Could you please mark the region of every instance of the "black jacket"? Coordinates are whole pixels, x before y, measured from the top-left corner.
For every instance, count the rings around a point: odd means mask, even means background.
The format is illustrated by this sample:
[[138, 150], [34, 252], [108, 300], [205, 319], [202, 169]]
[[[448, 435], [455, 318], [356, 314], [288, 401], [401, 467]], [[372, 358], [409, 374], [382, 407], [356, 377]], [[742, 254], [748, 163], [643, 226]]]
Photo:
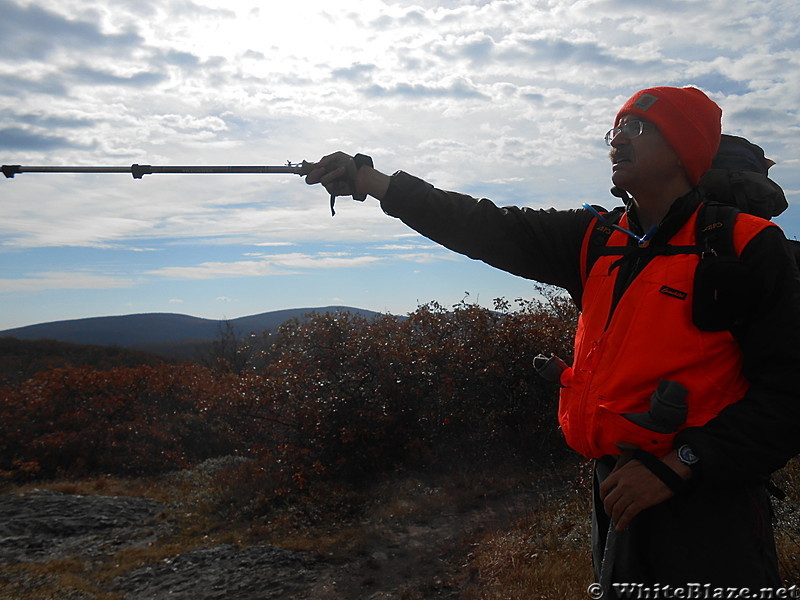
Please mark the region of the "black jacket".
[[[701, 459], [695, 470], [698, 481], [719, 485], [735, 485], [767, 477], [800, 451], [800, 274], [779, 227], [768, 227], [748, 244], [740, 257], [755, 275], [759, 300], [748, 323], [735, 333], [743, 351], [743, 371], [751, 387], [744, 398], [727, 408], [703, 427], [683, 429], [676, 438], [676, 444], [688, 443]], [[593, 216], [586, 210], [542, 210], [497, 206], [489, 200], [441, 190], [406, 173], [398, 172], [393, 177], [382, 207], [387, 214], [398, 218], [423, 235], [450, 249], [516, 275], [564, 288], [576, 302], [580, 303], [582, 292], [580, 265], [581, 244]], [[684, 222], [700, 199], [698, 190], [694, 191], [675, 202], [653, 241], [669, 238]], [[625, 279], [629, 281], [637, 275], [636, 261], [626, 261], [629, 270]], [[636, 223], [635, 211], [631, 211], [630, 221]]]

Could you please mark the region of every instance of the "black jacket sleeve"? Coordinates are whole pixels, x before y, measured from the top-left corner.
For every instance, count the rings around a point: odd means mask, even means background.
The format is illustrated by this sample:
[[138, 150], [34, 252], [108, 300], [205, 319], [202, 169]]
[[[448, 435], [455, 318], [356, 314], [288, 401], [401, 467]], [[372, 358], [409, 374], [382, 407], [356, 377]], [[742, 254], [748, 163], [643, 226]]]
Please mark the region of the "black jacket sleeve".
[[699, 480], [718, 485], [744, 483], [766, 478], [800, 452], [800, 277], [794, 257], [788, 252], [786, 240], [778, 227], [768, 227], [754, 238], [743, 250], [741, 258], [750, 268], [754, 276], [757, 298], [748, 323], [736, 336], [743, 350], [743, 371], [751, 386], [743, 399], [729, 406], [704, 426], [684, 430], [676, 437], [676, 445], [688, 443], [700, 458], [696, 470]]
[[392, 175], [390, 187], [381, 205], [386, 213], [397, 218], [426, 237], [454, 251], [515, 275], [564, 288], [577, 300], [582, 290], [580, 268], [580, 251], [584, 234], [593, 216], [587, 210], [540, 210], [512, 207], [499, 207], [487, 199], [476, 199], [467, 195], [440, 190], [422, 180], [402, 172]]

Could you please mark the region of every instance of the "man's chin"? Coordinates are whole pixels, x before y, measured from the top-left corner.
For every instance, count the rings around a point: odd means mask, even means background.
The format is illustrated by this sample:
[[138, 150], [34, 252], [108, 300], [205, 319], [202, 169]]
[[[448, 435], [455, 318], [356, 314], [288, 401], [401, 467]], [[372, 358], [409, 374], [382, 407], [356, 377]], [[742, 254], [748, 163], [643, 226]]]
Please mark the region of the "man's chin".
[[631, 182], [631, 177], [628, 176], [628, 174], [621, 170], [614, 170], [612, 173], [611, 180], [614, 186], [618, 187], [628, 192], [628, 186]]

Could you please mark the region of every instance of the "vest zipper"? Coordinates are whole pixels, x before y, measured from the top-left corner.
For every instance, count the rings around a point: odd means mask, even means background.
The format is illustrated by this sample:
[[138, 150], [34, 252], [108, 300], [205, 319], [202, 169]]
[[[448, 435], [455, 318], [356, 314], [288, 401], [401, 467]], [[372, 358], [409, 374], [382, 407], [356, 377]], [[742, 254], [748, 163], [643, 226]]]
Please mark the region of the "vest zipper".
[[593, 443], [593, 439], [591, 433], [594, 429], [594, 423], [596, 416], [596, 408], [591, 412], [590, 419], [586, 419], [589, 404], [588, 399], [593, 389], [593, 382], [596, 375], [596, 367], [605, 337], [605, 331], [599, 339], [593, 340], [590, 347], [585, 356], [583, 371], [589, 374], [583, 382], [583, 388], [580, 395], [578, 404], [579, 408], [578, 414], [583, 415], [581, 437], [584, 445], [583, 454], [590, 455], [594, 452]]

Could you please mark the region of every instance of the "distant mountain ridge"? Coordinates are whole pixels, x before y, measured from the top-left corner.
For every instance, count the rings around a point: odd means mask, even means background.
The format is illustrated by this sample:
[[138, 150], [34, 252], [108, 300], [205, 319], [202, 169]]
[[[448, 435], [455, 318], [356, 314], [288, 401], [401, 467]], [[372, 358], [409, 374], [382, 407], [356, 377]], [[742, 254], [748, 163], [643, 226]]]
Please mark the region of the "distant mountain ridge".
[[0, 331], [0, 337], [12, 337], [26, 340], [47, 339], [73, 343], [106, 346], [118, 346], [165, 353], [184, 355], [187, 347], [194, 347], [206, 344], [218, 338], [228, 323], [241, 336], [273, 330], [292, 318], [304, 319], [308, 314], [315, 313], [319, 314], [348, 312], [370, 318], [380, 314], [374, 311], [342, 306], [280, 310], [225, 320], [208, 319], [173, 313], [147, 313], [115, 316], [93, 317], [37, 324]]

